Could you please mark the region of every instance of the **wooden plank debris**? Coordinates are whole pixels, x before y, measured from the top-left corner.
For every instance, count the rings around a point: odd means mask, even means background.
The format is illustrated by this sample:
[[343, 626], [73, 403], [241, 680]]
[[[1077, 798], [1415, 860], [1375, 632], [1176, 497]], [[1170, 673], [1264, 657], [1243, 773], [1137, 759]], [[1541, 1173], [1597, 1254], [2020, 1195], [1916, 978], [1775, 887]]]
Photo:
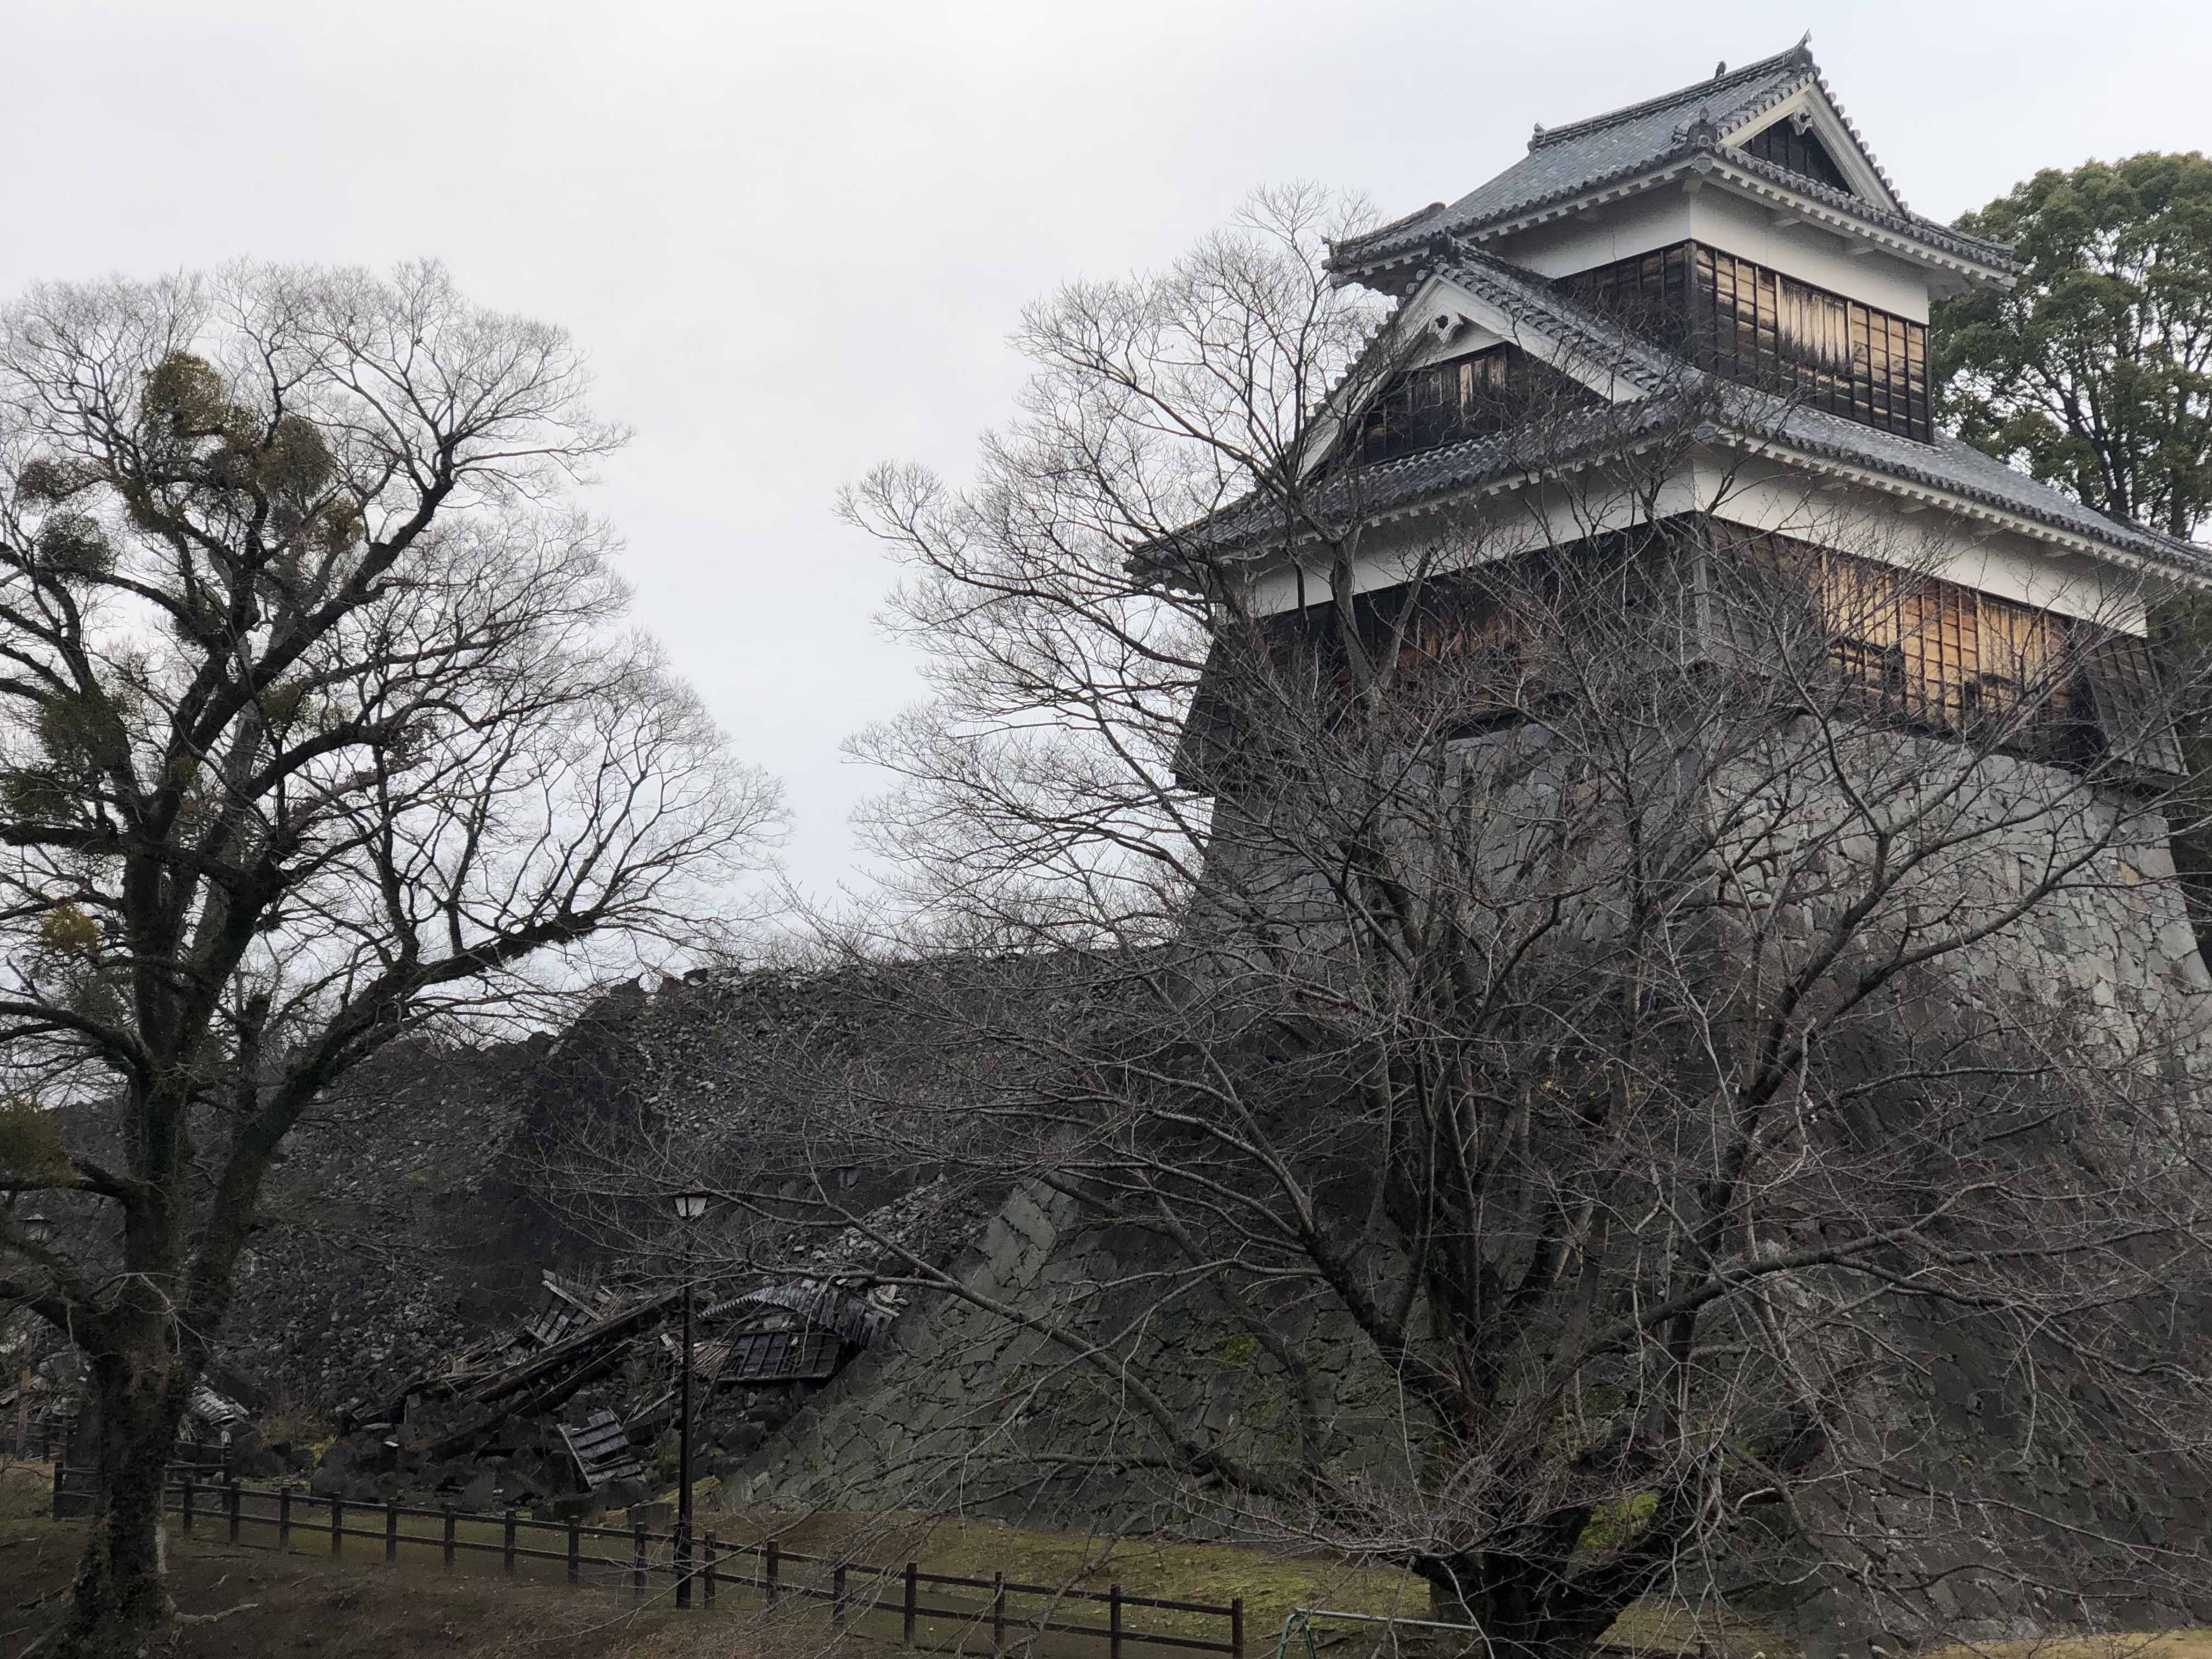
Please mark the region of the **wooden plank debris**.
[[588, 1490], [595, 1492], [616, 1480], [642, 1478], [646, 1465], [631, 1443], [625, 1428], [615, 1412], [604, 1409], [592, 1415], [580, 1428], [558, 1425], [559, 1431]]

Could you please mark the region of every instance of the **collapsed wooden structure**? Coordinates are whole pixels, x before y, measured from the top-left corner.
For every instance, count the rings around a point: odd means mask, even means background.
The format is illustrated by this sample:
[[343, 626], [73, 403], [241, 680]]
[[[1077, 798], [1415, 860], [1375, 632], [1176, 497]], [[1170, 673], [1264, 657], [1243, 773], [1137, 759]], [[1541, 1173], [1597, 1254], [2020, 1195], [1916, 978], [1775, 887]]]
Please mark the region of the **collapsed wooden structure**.
[[[355, 1416], [356, 1428], [400, 1427], [431, 1418], [451, 1425], [411, 1447], [428, 1462], [480, 1455], [517, 1423], [556, 1413], [579, 1393], [616, 1375], [641, 1350], [658, 1358], [653, 1370], [665, 1376], [680, 1359], [681, 1286], [626, 1299], [605, 1289], [580, 1286], [548, 1271], [541, 1306], [511, 1332], [461, 1351], [413, 1377], [379, 1407]], [[693, 1369], [701, 1410], [722, 1389], [823, 1382], [874, 1339], [890, 1311], [830, 1283], [804, 1279], [764, 1286], [696, 1309]], [[556, 1425], [578, 1475], [590, 1492], [644, 1470], [637, 1449], [650, 1445], [678, 1411], [678, 1385], [674, 1378], [624, 1411], [598, 1409], [580, 1425]]]

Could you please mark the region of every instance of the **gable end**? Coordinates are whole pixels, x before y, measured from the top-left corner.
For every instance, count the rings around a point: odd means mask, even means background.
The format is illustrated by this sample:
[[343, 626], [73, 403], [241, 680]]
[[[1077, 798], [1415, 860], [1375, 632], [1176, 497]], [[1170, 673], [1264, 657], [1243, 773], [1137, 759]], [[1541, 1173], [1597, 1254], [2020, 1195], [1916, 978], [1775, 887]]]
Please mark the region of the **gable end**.
[[1745, 153], [1847, 194], [1858, 194], [1808, 119], [1800, 115], [1775, 120], [1742, 145]]

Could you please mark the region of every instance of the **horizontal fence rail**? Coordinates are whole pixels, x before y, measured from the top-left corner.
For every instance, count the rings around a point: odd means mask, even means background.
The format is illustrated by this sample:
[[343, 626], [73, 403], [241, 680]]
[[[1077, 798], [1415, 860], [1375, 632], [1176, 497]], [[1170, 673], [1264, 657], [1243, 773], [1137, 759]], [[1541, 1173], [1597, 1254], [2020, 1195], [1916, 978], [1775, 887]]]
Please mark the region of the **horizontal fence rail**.
[[[994, 1656], [1047, 1634], [1097, 1638], [1116, 1659], [1129, 1647], [1152, 1647], [1244, 1659], [1243, 1599], [1220, 1604], [1125, 1594], [1118, 1584], [1095, 1592], [922, 1570], [917, 1562], [883, 1566], [786, 1550], [775, 1537], [741, 1542], [720, 1540], [712, 1529], [694, 1535], [692, 1550], [683, 1550], [679, 1528], [654, 1532], [641, 1518], [626, 1529], [526, 1517], [516, 1511], [483, 1512], [320, 1498], [285, 1488], [271, 1492], [227, 1481], [205, 1482], [187, 1471], [166, 1482], [163, 1503], [188, 1534], [220, 1531], [230, 1543], [292, 1550], [301, 1541], [327, 1537], [329, 1555], [338, 1557], [347, 1539], [380, 1546], [383, 1561], [397, 1564], [404, 1548], [418, 1559], [435, 1551], [444, 1571], [455, 1571], [463, 1557], [497, 1555], [502, 1576], [515, 1577], [526, 1562], [557, 1565], [566, 1584], [627, 1589], [641, 1603], [657, 1583], [690, 1582], [705, 1607], [715, 1607], [719, 1594], [744, 1591], [768, 1608], [805, 1601], [827, 1604], [832, 1626], [842, 1632], [866, 1616], [897, 1617], [902, 1646], [961, 1652], [969, 1636], [987, 1631]], [[55, 1515], [98, 1501], [97, 1474], [55, 1464], [52, 1475]], [[1219, 1634], [1212, 1639], [1131, 1626], [1128, 1615], [1148, 1611], [1212, 1621]], [[924, 1639], [923, 1621], [960, 1626], [951, 1638]], [[434, 1522], [433, 1531], [410, 1530], [410, 1522]]]

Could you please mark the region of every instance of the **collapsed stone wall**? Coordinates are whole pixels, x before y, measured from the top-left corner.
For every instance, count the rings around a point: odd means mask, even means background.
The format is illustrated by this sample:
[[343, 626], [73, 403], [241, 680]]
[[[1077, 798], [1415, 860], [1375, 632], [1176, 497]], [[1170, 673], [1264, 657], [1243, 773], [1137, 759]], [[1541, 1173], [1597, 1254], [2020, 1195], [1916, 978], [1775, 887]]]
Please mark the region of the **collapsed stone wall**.
[[[834, 1057], [885, 1043], [879, 998], [842, 999], [823, 981], [708, 979], [611, 997], [556, 1042], [410, 1058], [422, 1079], [400, 1136], [365, 1126], [353, 1142], [335, 1128], [303, 1141], [287, 1192], [362, 1234], [409, 1231], [447, 1254], [432, 1267], [362, 1289], [358, 1249], [301, 1274], [282, 1267], [283, 1238], [261, 1240], [233, 1350], [325, 1402], [359, 1391], [362, 1365], [402, 1370], [463, 1328], [479, 1334], [500, 1298], [488, 1288], [503, 1269], [521, 1286], [568, 1246], [520, 1152], [576, 1115], [683, 1113], [695, 1129], [742, 1124], [750, 1052], [797, 1042]], [[1205, 1533], [1251, 1525], [1139, 1467], [1151, 1431], [1125, 1389], [1033, 1329], [951, 1297], [919, 1301], [888, 1334], [726, 1476], [726, 1502], [962, 1511], [1041, 1524]], [[1218, 1427], [1243, 1452], [1278, 1431], [1288, 1409], [1282, 1378], [1235, 1320], [1199, 1298], [1141, 1319], [1157, 1240], [1089, 1228], [1066, 1200], [1031, 1186], [988, 1218], [956, 1270], [976, 1295], [1038, 1323], [1061, 1322], [1100, 1340], [1185, 1417]], [[2055, 1510], [2081, 1530], [2203, 1548], [2212, 1494], [2176, 1477], [2186, 1435], [2165, 1446], [2129, 1442], [2094, 1462], [2068, 1462], [2037, 1443], [2031, 1419], [1990, 1376], [2004, 1370], [1996, 1344], [1967, 1321], [1899, 1322], [1884, 1335], [1899, 1358], [1860, 1413], [1867, 1435], [1935, 1477], [1959, 1467], [2008, 1469], [2021, 1504]], [[2120, 1048], [2165, 1045], [2183, 1071], [2202, 1077], [2211, 987], [2161, 838], [2122, 835], [2095, 869], [1975, 959], [1992, 993], [2069, 1000], [2105, 1019]], [[1999, 1637], [2065, 1631], [2083, 1615], [2031, 1586], [1993, 1589], [1959, 1572], [1975, 1540], [1947, 1548], [1940, 1494], [1916, 1511], [1881, 1499], [1847, 1518], [1852, 1536], [1887, 1539], [1791, 1609], [1800, 1642], [1818, 1655], [1876, 1641], [1895, 1651], [1936, 1628]], [[1278, 1329], [1321, 1364], [1324, 1414], [1342, 1428], [1362, 1470], [1386, 1481], [1403, 1476], [1405, 1416], [1395, 1389], [1322, 1305], [1294, 1303], [1278, 1310]], [[2001, 906], [2033, 873], [2024, 843], [1986, 848], [1955, 890], [1977, 903]], [[2038, 1382], [2093, 1422], [2100, 1406], [2056, 1355]], [[2212, 1316], [2192, 1305], [2174, 1310], [2175, 1351], [2212, 1342]], [[2091, 805], [2082, 828], [2103, 834], [2131, 805], [2116, 796]], [[1809, 933], [1811, 912], [1784, 926]]]
[[[394, 1045], [349, 1078], [292, 1139], [264, 1197], [262, 1223], [241, 1262], [237, 1295], [214, 1371], [220, 1384], [261, 1409], [283, 1405], [327, 1420], [350, 1401], [377, 1399], [455, 1348], [522, 1319], [536, 1306], [544, 1269], [588, 1283], [627, 1267], [577, 1222], [560, 1166], [568, 1145], [580, 1135], [602, 1152], [624, 1134], [710, 1140], [742, 1162], [754, 1124], [791, 1085], [789, 1055], [804, 1052], [830, 1064], [840, 1052], [869, 1046], [877, 1004], [839, 993], [835, 977], [711, 969], [647, 988], [635, 981], [599, 998], [562, 1032], [475, 1048], [417, 1042]], [[927, 1172], [855, 1170], [893, 1195]]]
[[[1011, 1318], [946, 1296], [916, 1307], [879, 1347], [821, 1395], [723, 1488], [734, 1504], [961, 1510], [1043, 1524], [1207, 1531], [1254, 1522], [1208, 1510], [1182, 1486], [1144, 1471], [1150, 1429], [1123, 1389], [1024, 1323], [1061, 1324], [1109, 1346], [1186, 1419], [1219, 1427], [1240, 1453], [1281, 1425], [1287, 1401], [1262, 1352], [1222, 1311], [1194, 1303], [1166, 1319], [1131, 1324], [1144, 1293], [1129, 1286], [1158, 1260], [1157, 1242], [1089, 1231], [1069, 1200], [1031, 1187], [994, 1218], [961, 1269], [967, 1288]], [[1897, 1312], [1869, 1334], [1851, 1459], [1905, 1473], [1926, 1488], [1917, 1502], [1837, 1482], [1806, 1519], [1819, 1540], [1766, 1540], [1814, 1576], [1773, 1593], [1798, 1643], [1810, 1655], [1907, 1650], [1931, 1641], [2061, 1635], [2103, 1620], [2157, 1624], [2177, 1615], [2173, 1601], [2135, 1601], [2115, 1540], [2172, 1549], [2178, 1562], [2212, 1547], [2212, 1488], [2196, 1429], [2160, 1435], [2102, 1395], [2089, 1367], [2058, 1348], [2029, 1353], [1988, 1322]], [[1915, 898], [1967, 917], [1998, 915], [2032, 888], [2056, 842], [2064, 854], [2101, 845], [2081, 874], [1960, 964], [1955, 989], [1993, 1006], [2023, 998], [2074, 1020], [2116, 1056], [2152, 1054], [2197, 1111], [2212, 1073], [2212, 988], [2160, 823], [2123, 793], [2087, 795], [2039, 763], [2001, 757], [1986, 762], [1984, 826]], [[1281, 1309], [1280, 1334], [1323, 1361], [1327, 1407], [1383, 1480], [1402, 1473], [1407, 1417], [1391, 1384], [1322, 1307]], [[2191, 1369], [2212, 1358], [2212, 1308], [2179, 1296], [2162, 1331], [2144, 1334], [2144, 1360]], [[2063, 827], [2014, 821], [2021, 801], [2041, 795], [2066, 803]], [[1814, 905], [1777, 920], [1786, 942], [1810, 940], [1822, 916]], [[2027, 1575], [2014, 1582], [1977, 1571], [1997, 1540]], [[2069, 1172], [2077, 1154], [2061, 1135], [2033, 1152]], [[2069, 1419], [2069, 1446], [2038, 1433], [2037, 1411]], [[2100, 1597], [2094, 1607], [2051, 1587], [2072, 1580]], [[2212, 1622], [2212, 1584], [2191, 1615]], [[1979, 1504], [1946, 1498], [1971, 1483]]]
[[[950, 1295], [920, 1302], [720, 1488], [724, 1504], [908, 1510], [979, 1516], [1051, 1528], [1218, 1534], [1249, 1518], [1210, 1510], [1178, 1481], [1148, 1480], [1140, 1465], [1158, 1444], [1152, 1425], [1114, 1375], [1078, 1357], [1039, 1327], [1062, 1328], [1110, 1349], [1117, 1364], [1238, 1455], [1261, 1457], [1292, 1411], [1285, 1378], [1243, 1326], [1203, 1296], [1162, 1306], [1146, 1278], [1163, 1266], [1163, 1243], [1152, 1233], [1091, 1225], [1072, 1199], [1032, 1182], [1016, 1190], [952, 1268], [954, 1276], [981, 1300], [1016, 1311], [1030, 1327]], [[1321, 1300], [1285, 1298], [1272, 1322], [1288, 1342], [1314, 1356], [1322, 1419], [1345, 1437], [1339, 1474], [1403, 1477], [1402, 1409], [1393, 1382]]]

